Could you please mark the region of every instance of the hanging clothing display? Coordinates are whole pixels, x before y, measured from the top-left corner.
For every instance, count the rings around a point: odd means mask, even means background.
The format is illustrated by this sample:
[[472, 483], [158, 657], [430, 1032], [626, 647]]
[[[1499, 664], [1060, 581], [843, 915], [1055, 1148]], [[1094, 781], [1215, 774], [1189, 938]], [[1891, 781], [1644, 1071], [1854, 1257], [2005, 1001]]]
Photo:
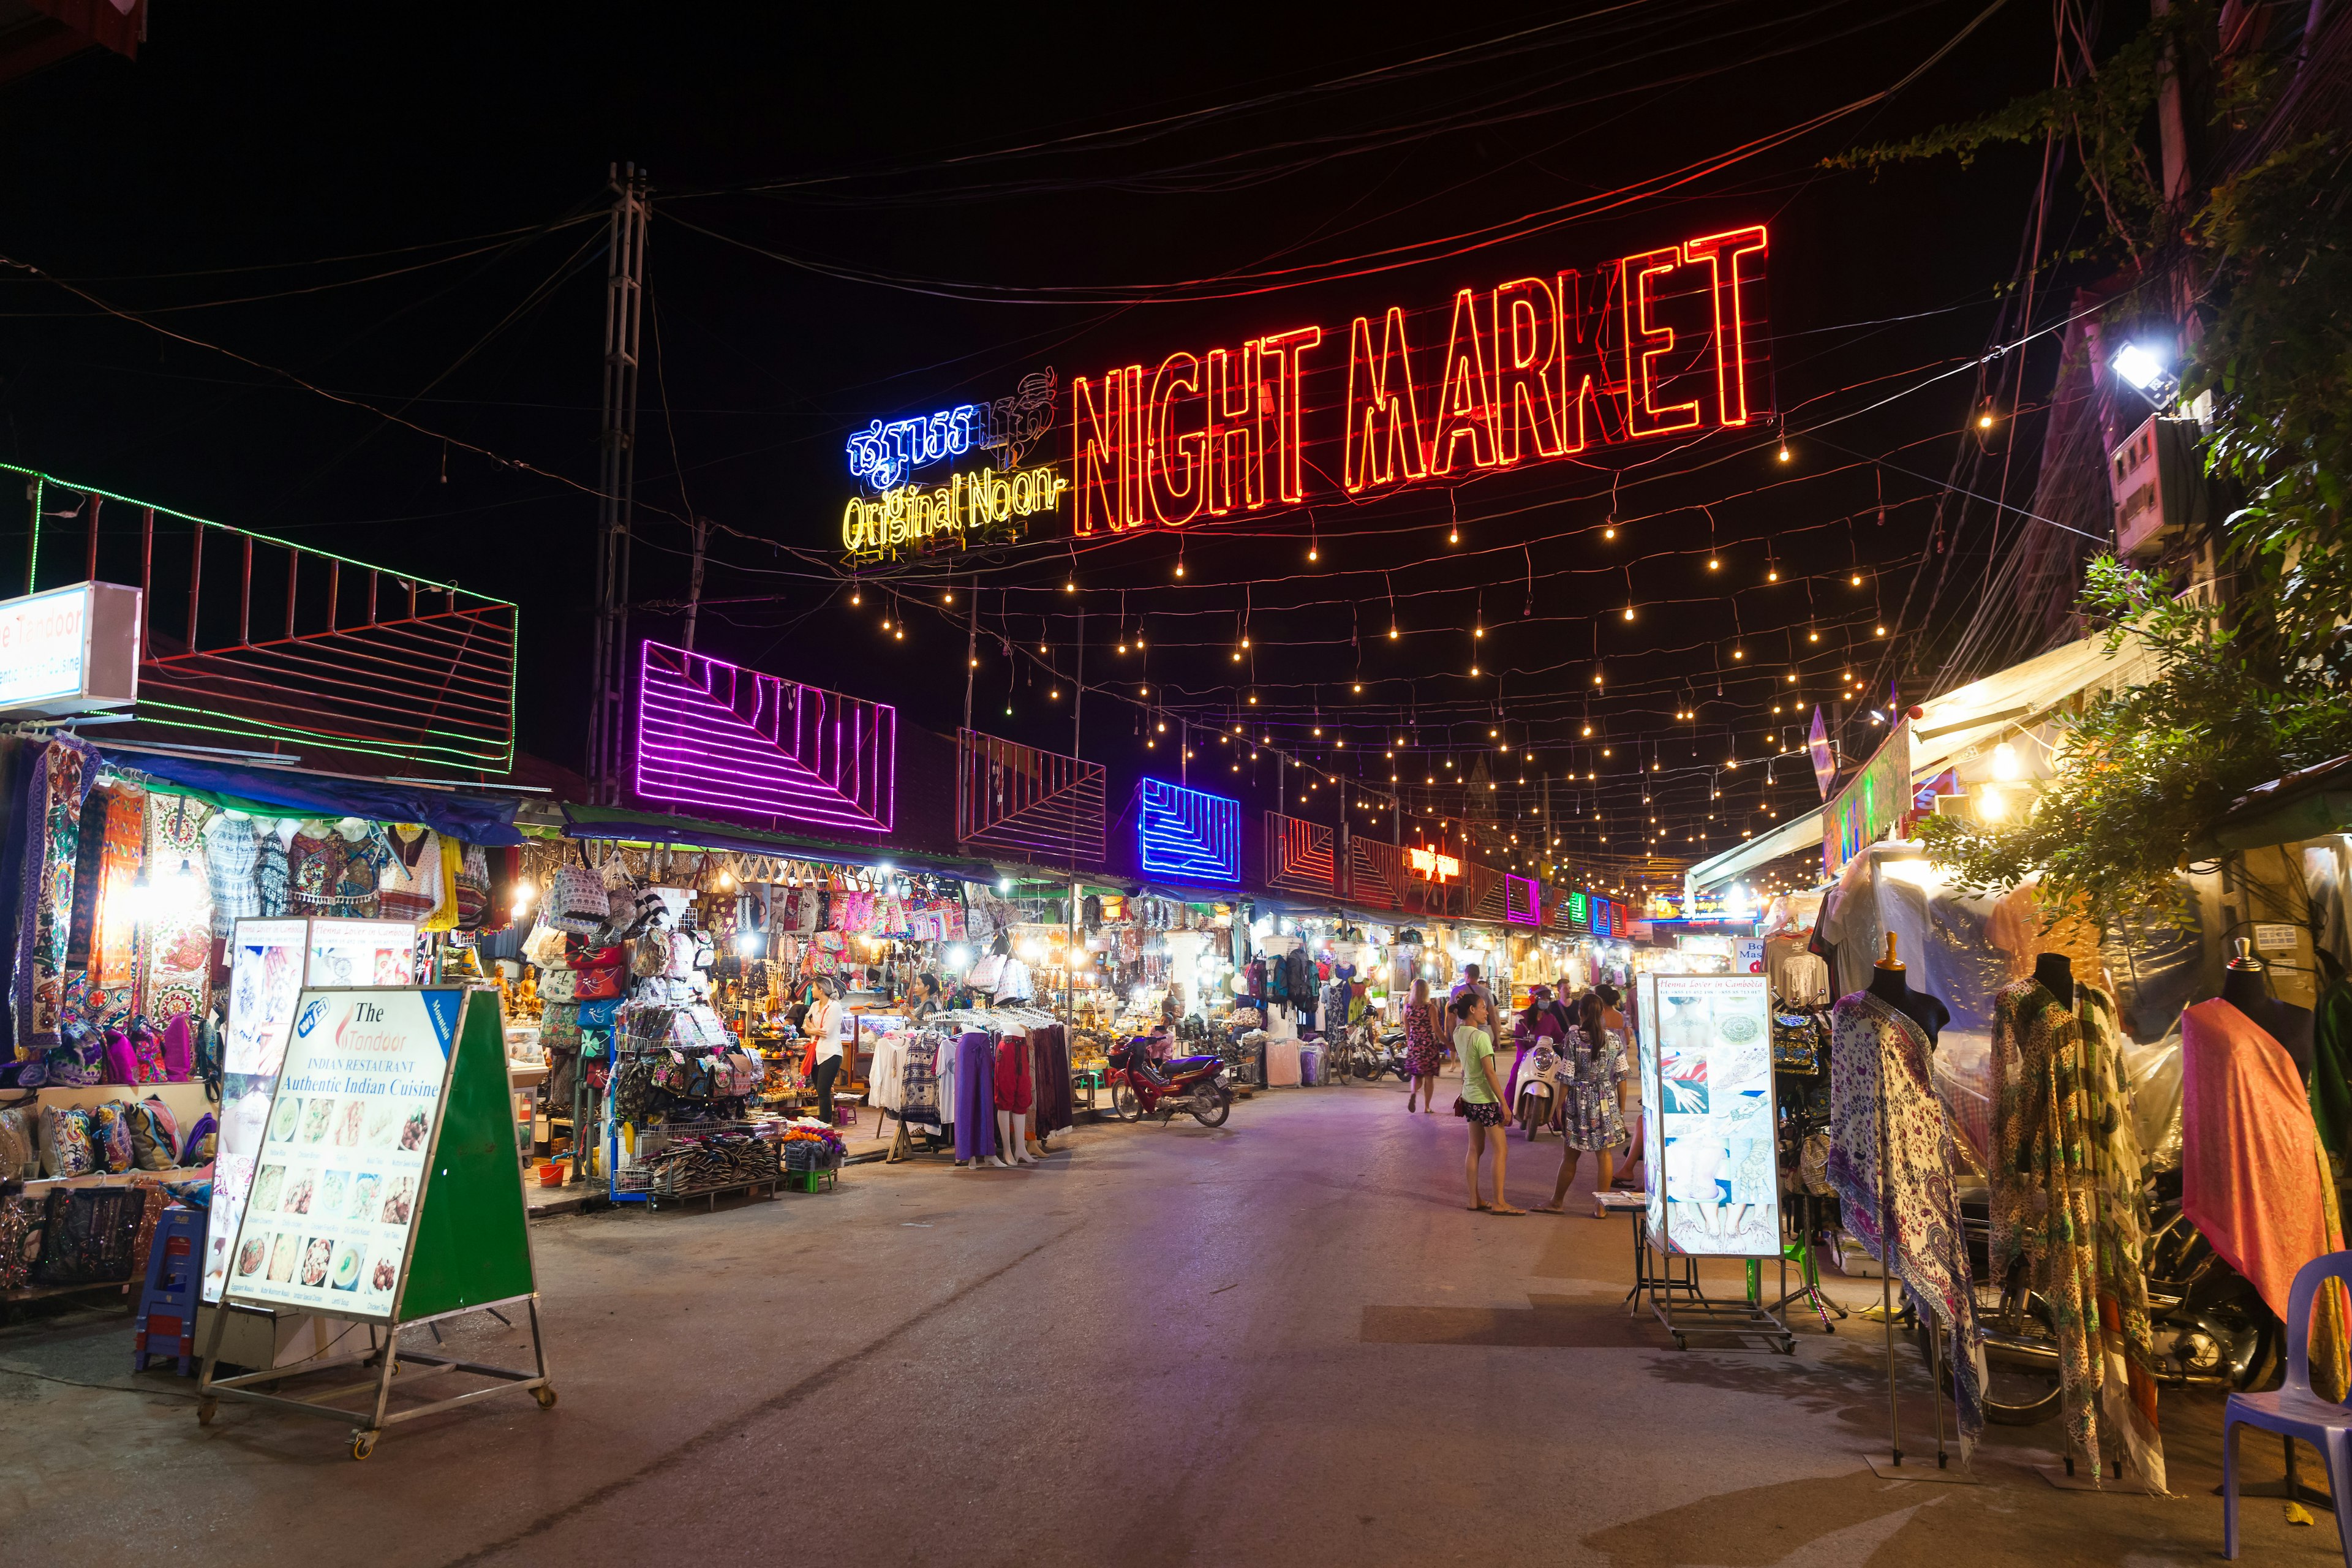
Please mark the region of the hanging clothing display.
[[1030, 1110], [1033, 1098], [1034, 1067], [1029, 1036], [1024, 1031], [1008, 1031], [997, 1044], [993, 1092], [995, 1110], [1024, 1115]]
[[958, 1041], [955, 1083], [955, 1156], [959, 1165], [996, 1153], [993, 1110], [994, 1043], [987, 1034], [975, 1030], [961, 1034]]
[[1945, 1331], [1947, 1359], [1953, 1369], [1956, 1417], [1964, 1460], [1982, 1432], [1985, 1363], [1976, 1331], [1970, 1269], [1954, 1177], [1953, 1134], [1933, 1086], [1928, 1037], [1912, 1018], [1865, 990], [1839, 1000], [1832, 1013], [1832, 1118], [1827, 1176], [1841, 1202], [1843, 1226], [1883, 1267], [1887, 1267]]
[[213, 935], [225, 938], [231, 934], [236, 920], [260, 914], [260, 901], [255, 878], [260, 832], [251, 817], [223, 812], [215, 815], [203, 827], [205, 872], [211, 902]]
[[901, 1072], [898, 1110], [901, 1121], [908, 1124], [935, 1130], [941, 1126], [938, 1075], [939, 1059], [946, 1037], [927, 1030], [912, 1037], [908, 1043]]
[[2312, 1065], [2309, 1081], [2309, 1100], [2318, 1139], [2340, 1173], [2352, 1155], [2352, 977], [2342, 977], [2329, 984], [2317, 1002], [2314, 1016]]
[[[2285, 1320], [2293, 1278], [2303, 1264], [2342, 1247], [2340, 1221], [2330, 1213], [2334, 1189], [2299, 1076], [2284, 1047], [2237, 1007], [2218, 998], [2195, 1004], [2181, 1014], [2183, 1065], [2182, 1146], [2183, 1212], [2228, 1264], [2252, 1282], [2275, 1314]], [[2339, 1288], [2321, 1290], [2313, 1310], [2310, 1364], [2314, 1389], [2323, 1397], [2341, 1402], [2347, 1392], [2346, 1319]]]
[[2102, 1475], [2102, 1426], [2151, 1490], [2165, 1489], [2143, 1265], [2142, 1160], [2123, 1086], [2115, 1005], [2104, 991], [2078, 981], [2071, 1009], [2037, 979], [2027, 977], [2002, 989], [1994, 999], [1991, 1055], [1996, 1093], [1991, 1162], [1990, 1275], [2003, 1279], [2014, 1259], [2027, 1260], [2030, 1282], [2047, 1302], [2055, 1332], [2066, 1426], [2072, 1449], [2087, 1455], [2095, 1479]]

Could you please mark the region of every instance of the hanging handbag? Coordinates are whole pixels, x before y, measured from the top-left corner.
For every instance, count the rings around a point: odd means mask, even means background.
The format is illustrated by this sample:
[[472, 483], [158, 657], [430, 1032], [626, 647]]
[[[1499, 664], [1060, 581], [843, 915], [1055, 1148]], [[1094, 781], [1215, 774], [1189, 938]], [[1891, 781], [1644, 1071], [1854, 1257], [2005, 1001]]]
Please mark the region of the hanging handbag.
[[610, 901], [604, 880], [587, 861], [583, 846], [577, 866], [567, 862], [558, 869], [542, 914], [545, 922], [562, 931], [586, 936], [602, 927], [610, 912]]
[[539, 994], [543, 1003], [570, 1004], [577, 999], [577, 985], [580, 978], [579, 972], [565, 968], [551, 968], [541, 971], [539, 986]]
[[613, 1001], [621, 995], [623, 971], [617, 967], [601, 967], [593, 969], [569, 972], [576, 976], [573, 991], [573, 999], [585, 1003]]

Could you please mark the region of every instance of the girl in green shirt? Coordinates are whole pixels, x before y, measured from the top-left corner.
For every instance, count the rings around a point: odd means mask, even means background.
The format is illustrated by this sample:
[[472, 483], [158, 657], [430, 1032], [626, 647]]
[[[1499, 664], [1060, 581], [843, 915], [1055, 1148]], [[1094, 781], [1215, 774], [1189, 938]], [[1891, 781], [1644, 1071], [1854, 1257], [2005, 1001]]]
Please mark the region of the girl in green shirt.
[[[1494, 1051], [1486, 997], [1474, 989], [1455, 997], [1450, 1010], [1455, 1021], [1454, 1043], [1465, 1068], [1465, 1088], [1455, 1108], [1469, 1121], [1469, 1142], [1465, 1163], [1471, 1208], [1517, 1216], [1527, 1212], [1509, 1205], [1505, 1196], [1507, 1129], [1512, 1121], [1493, 1068]], [[1493, 1152], [1494, 1201], [1490, 1204], [1479, 1198], [1478, 1170], [1481, 1152], [1491, 1145]]]

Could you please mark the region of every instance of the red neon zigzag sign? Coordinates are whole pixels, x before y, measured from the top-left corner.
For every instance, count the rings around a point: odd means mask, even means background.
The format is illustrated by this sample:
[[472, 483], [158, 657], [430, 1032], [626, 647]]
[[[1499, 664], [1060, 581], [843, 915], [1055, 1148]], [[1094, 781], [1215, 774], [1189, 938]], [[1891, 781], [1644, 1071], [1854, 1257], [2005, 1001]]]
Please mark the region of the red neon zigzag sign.
[[1523, 278], [1454, 295], [1444, 351], [1431, 375], [1433, 338], [1415, 348], [1403, 308], [1354, 320], [1343, 335], [1306, 325], [1205, 353], [1171, 353], [1154, 368], [1137, 363], [1070, 383], [1075, 532], [1167, 526], [1307, 502], [1314, 480], [1352, 497], [1573, 455], [1592, 446], [1750, 424], [1769, 408], [1761, 356], [1749, 349], [1759, 320], [1768, 231], [1757, 225], [1626, 258], [1595, 269]]

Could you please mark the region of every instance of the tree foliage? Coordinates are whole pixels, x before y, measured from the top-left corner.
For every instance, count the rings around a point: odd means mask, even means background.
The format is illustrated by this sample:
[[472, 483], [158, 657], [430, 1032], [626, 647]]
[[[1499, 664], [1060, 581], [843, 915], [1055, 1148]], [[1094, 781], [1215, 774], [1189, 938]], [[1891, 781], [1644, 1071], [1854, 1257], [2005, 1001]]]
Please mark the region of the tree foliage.
[[2045, 904], [2088, 907], [2102, 921], [2147, 914], [2168, 918], [2178, 908], [2176, 875], [2194, 845], [2232, 799], [2252, 786], [2352, 751], [2352, 709], [2327, 671], [2306, 660], [2283, 657], [2276, 638], [2248, 636], [2213, 605], [2180, 602], [2147, 575], [2103, 557], [2091, 564], [2083, 604], [2105, 625], [2111, 652], [2135, 634], [2153, 658], [2151, 679], [2095, 698], [2063, 723], [2053, 778], [2014, 821], [1980, 825], [1946, 816], [1927, 819], [1920, 829], [1934, 858], [1965, 887], [2006, 889], [2038, 872]]
[[[2347, 141], [2335, 130], [2294, 138], [2172, 205], [2148, 159], [2152, 119], [2166, 73], [2212, 34], [2213, 9], [2200, 0], [2158, 16], [2082, 80], [2021, 99], [1981, 119], [1836, 160], [1853, 168], [1948, 154], [1966, 160], [1992, 143], [2062, 140], [2078, 161], [2079, 182], [2126, 269], [2107, 316], [2121, 330], [2190, 300], [2180, 395], [2209, 406], [2203, 453], [2209, 475], [2242, 500], [2226, 517], [2221, 607], [2176, 602], [2168, 585], [2105, 559], [2091, 563], [2079, 605], [2087, 621], [2146, 639], [2157, 668], [2147, 682], [2092, 701], [2069, 721], [2054, 779], [2022, 818], [2001, 826], [1936, 819], [1925, 829], [1937, 856], [1972, 887], [2011, 886], [2038, 872], [2045, 900], [2084, 900], [2102, 919], [2175, 910], [2176, 869], [2231, 800], [2250, 787], [2352, 751], [2352, 543], [2344, 513], [2352, 460], [2352, 256], [2347, 256]], [[2227, 60], [2212, 77], [2211, 128], [2217, 145], [2275, 112], [2292, 71], [2254, 54]]]

